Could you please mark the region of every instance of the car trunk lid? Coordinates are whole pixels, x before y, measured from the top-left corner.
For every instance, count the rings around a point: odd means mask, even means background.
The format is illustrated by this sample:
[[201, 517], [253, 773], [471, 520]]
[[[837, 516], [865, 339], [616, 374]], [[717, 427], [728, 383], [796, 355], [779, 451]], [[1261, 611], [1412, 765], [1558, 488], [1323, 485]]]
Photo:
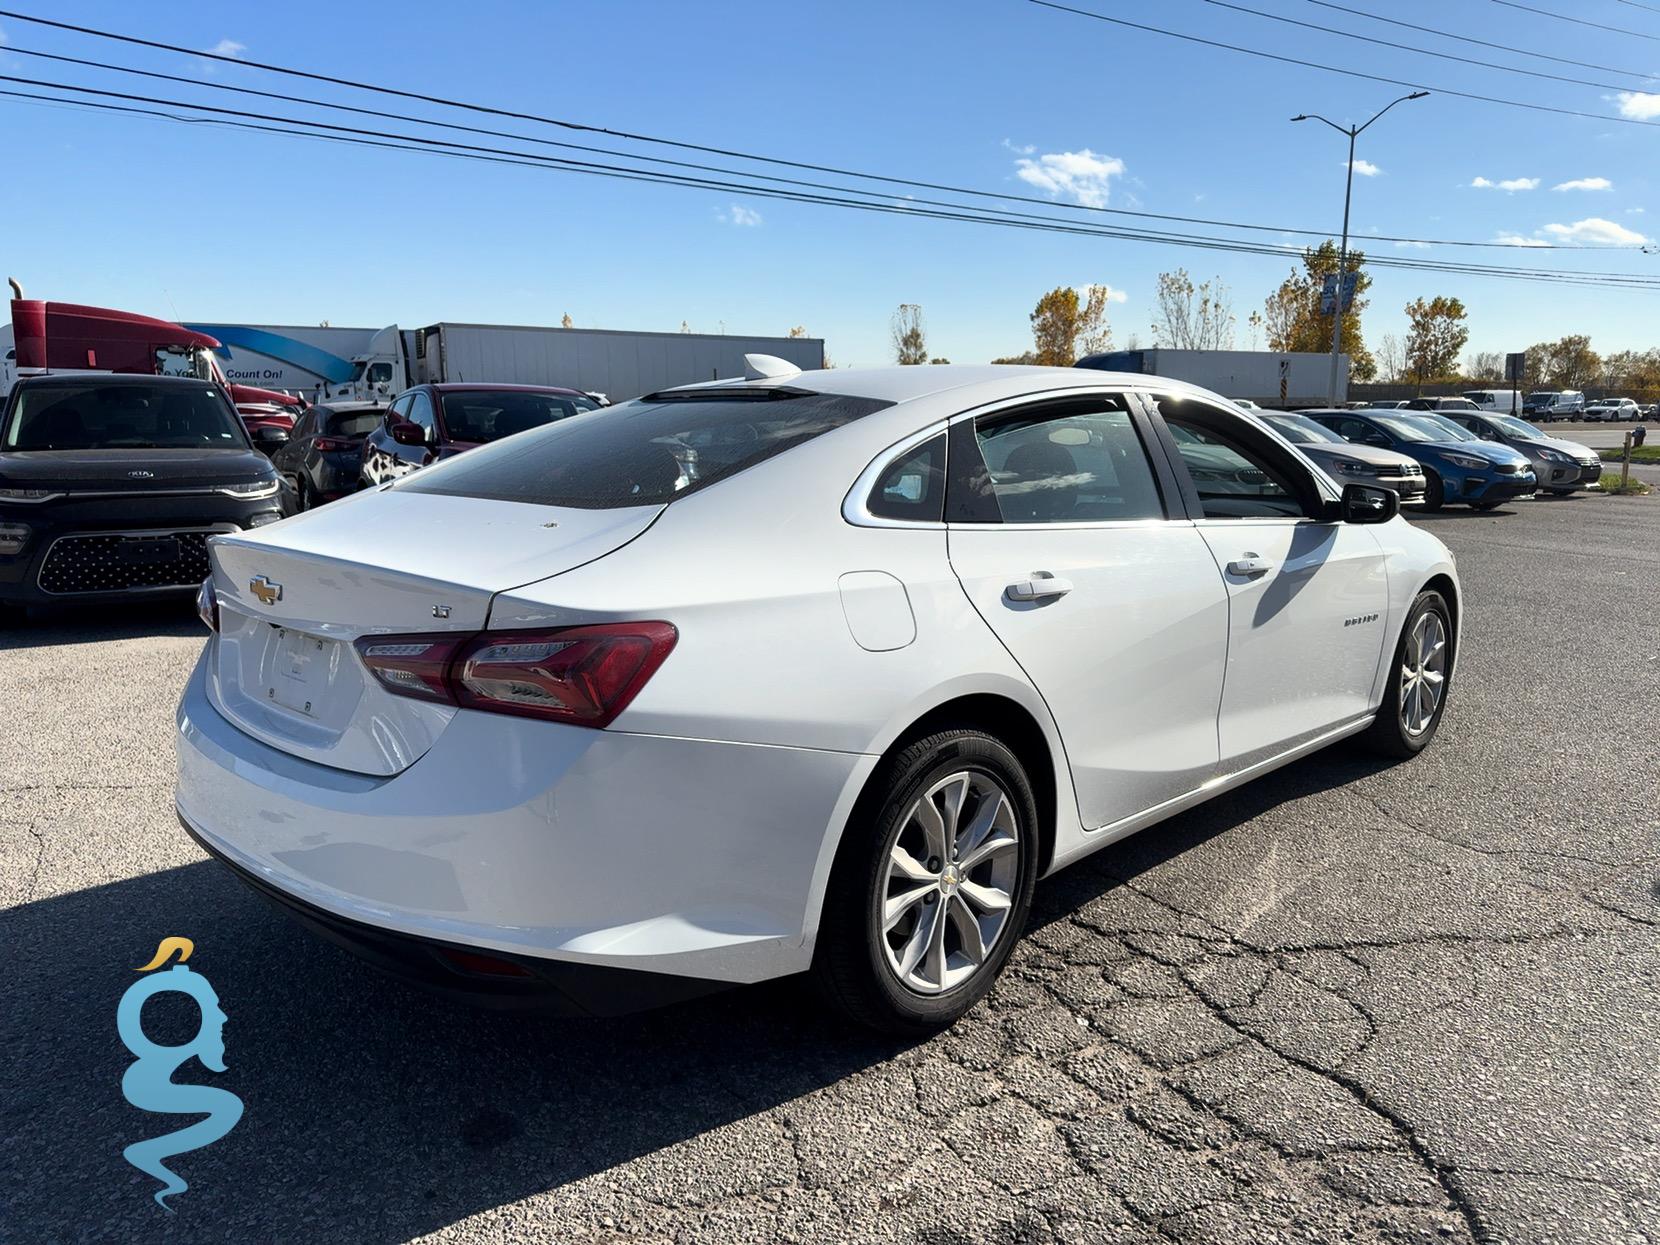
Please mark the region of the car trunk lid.
[[651, 526], [662, 506], [586, 510], [388, 490], [358, 495], [266, 528], [218, 538], [212, 542], [213, 577], [221, 611], [211, 668], [210, 695], [219, 710], [255, 738], [306, 759], [362, 773], [390, 776], [425, 754], [457, 710], [452, 707], [391, 694], [362, 665], [353, 643], [366, 635], [482, 630], [496, 593], [581, 566], [631, 541]]

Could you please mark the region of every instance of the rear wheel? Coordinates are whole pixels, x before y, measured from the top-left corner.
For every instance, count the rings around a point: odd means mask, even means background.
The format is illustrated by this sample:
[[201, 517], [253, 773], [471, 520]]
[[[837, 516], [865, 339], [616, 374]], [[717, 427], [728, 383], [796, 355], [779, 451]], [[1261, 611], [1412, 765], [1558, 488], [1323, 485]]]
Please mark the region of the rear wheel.
[[885, 762], [846, 829], [826, 895], [813, 968], [816, 982], [831, 1005], [856, 1022], [891, 1033], [917, 1036], [952, 1024], [986, 995], [1007, 960], [1028, 916], [1038, 857], [1037, 809], [1027, 776], [1015, 755], [998, 740], [974, 730], [950, 730], [919, 740]]
[[1444, 488], [1442, 480], [1438, 473], [1431, 469], [1425, 468], [1425, 490], [1423, 504], [1424, 509], [1430, 511], [1438, 511], [1443, 508], [1445, 500]]
[[1366, 734], [1367, 743], [1376, 751], [1395, 758], [1408, 759], [1424, 749], [1433, 738], [1444, 710], [1452, 665], [1452, 619], [1445, 600], [1437, 591], [1421, 592], [1409, 612], [1395, 651], [1390, 675], [1378, 716]]

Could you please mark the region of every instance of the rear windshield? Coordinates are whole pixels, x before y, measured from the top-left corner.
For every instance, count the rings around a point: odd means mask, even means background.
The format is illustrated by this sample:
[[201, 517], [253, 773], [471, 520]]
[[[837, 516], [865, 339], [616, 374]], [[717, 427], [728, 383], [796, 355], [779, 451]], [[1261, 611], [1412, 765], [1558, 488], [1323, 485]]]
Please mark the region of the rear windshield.
[[598, 408], [598, 403], [585, 397], [512, 391], [468, 391], [443, 393], [442, 400], [444, 423], [451, 440], [469, 442], [489, 442]]
[[689, 393], [673, 396], [654, 396], [598, 410], [532, 432], [509, 443], [476, 449], [398, 484], [401, 490], [590, 509], [665, 504], [891, 404], [883, 400], [788, 390], [750, 390], [751, 397]]
[[368, 409], [359, 411], [330, 413], [326, 425], [326, 435], [347, 438], [358, 438], [365, 437], [381, 423], [384, 417], [384, 409]]
[[3, 448], [18, 451], [147, 448], [246, 448], [247, 442], [235, 412], [218, 388], [209, 386], [105, 382], [24, 386], [16, 393], [4, 431]]

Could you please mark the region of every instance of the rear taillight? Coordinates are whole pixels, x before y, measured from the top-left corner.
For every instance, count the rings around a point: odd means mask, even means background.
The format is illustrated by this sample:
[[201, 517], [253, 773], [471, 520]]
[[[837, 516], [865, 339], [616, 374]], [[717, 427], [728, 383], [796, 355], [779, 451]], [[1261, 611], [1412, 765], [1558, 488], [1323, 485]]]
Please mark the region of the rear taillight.
[[219, 611], [216, 593], [211, 577], [202, 583], [196, 596], [196, 611], [206, 627], [214, 634], [220, 630]]
[[319, 436], [314, 439], [313, 443], [316, 449], [321, 452], [332, 452], [349, 451], [358, 449], [361, 443], [356, 440], [325, 436]]
[[447, 635], [387, 635], [363, 637], [355, 643], [365, 665], [386, 689], [397, 694], [419, 699], [454, 704], [455, 698], [446, 680], [452, 657], [472, 638], [469, 633]]
[[465, 635], [397, 635], [365, 637], [356, 643], [365, 664], [387, 690], [397, 694], [474, 709], [603, 728], [620, 714], [668, 656], [678, 638], [676, 629], [666, 622], [636, 622], [575, 627], [544, 631], [499, 631]]

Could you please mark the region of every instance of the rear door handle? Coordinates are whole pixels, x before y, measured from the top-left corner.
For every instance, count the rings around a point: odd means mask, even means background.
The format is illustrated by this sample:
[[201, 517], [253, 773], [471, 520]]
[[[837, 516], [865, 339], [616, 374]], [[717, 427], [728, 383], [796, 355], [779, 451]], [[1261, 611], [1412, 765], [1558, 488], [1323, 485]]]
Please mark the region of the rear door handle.
[[1028, 602], [1061, 597], [1073, 590], [1072, 583], [1045, 571], [1032, 572], [1031, 578], [1008, 585], [1006, 591], [1008, 598], [1013, 601]]
[[1249, 553], [1228, 563], [1226, 569], [1228, 574], [1240, 577], [1251, 578], [1265, 574], [1274, 568], [1274, 562], [1253, 553]]

